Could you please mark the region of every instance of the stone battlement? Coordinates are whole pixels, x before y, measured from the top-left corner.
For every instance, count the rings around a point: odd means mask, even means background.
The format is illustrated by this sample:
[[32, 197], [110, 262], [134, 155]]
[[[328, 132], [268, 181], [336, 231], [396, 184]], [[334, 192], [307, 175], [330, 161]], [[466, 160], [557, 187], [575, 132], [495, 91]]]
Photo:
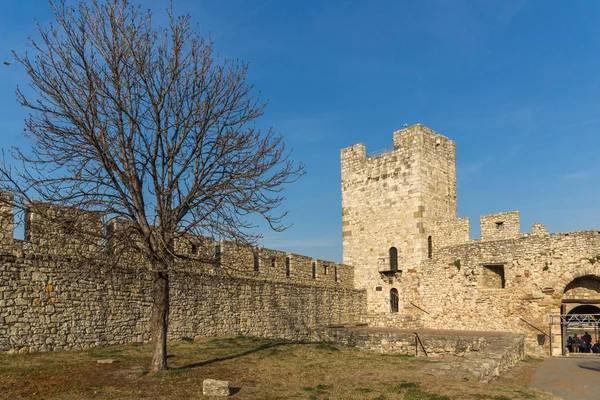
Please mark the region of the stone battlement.
[[[199, 273], [220, 275], [225, 274], [237, 277], [294, 283], [309, 285], [354, 288], [354, 267], [330, 261], [317, 259], [307, 256], [259, 247], [248, 247], [225, 241], [216, 241], [206, 238], [190, 235], [186, 235], [176, 240], [175, 249], [188, 259], [185, 263]], [[10, 205], [10, 195], [3, 194], [4, 201], [0, 208], [0, 252], [13, 254], [29, 259], [53, 257], [59, 259], [77, 259], [107, 251], [107, 236], [126, 228], [126, 224], [114, 219], [103, 224], [101, 212], [93, 212], [39, 202], [34, 202], [26, 205], [24, 215], [24, 240], [14, 239], [14, 210]], [[46, 214], [42, 219], [41, 212]]]

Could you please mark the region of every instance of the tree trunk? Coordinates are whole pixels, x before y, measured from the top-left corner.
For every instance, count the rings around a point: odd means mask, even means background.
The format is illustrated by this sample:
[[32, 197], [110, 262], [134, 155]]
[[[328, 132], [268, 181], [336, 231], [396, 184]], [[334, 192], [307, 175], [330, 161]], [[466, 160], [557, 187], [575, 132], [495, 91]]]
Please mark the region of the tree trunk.
[[169, 310], [169, 278], [167, 272], [153, 272], [153, 299], [151, 320], [152, 342], [153, 347], [152, 356], [151, 371], [155, 372], [167, 370], [167, 334]]

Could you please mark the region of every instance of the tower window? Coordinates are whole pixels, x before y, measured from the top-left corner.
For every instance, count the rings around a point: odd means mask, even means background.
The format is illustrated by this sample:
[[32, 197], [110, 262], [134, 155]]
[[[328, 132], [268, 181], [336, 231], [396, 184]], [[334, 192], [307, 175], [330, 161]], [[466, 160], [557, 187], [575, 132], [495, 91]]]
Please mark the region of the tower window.
[[338, 269], [336, 265], [334, 268], [334, 281], [337, 282], [338, 282]]
[[503, 263], [498, 265], [483, 265], [483, 270], [481, 276], [482, 283], [484, 287], [489, 288], [496, 289], [500, 289], [505, 288], [505, 273]]
[[398, 291], [395, 287], [390, 290], [390, 304], [391, 312], [396, 314], [399, 310], [399, 296]]
[[496, 226], [497, 230], [503, 230], [503, 222], [496, 222]]
[[312, 279], [316, 279], [316, 263], [314, 260], [312, 263]]
[[398, 269], [398, 257], [397, 250], [394, 246], [389, 249], [389, 261], [390, 271], [397, 271]]
[[274, 268], [276, 267], [276, 259], [277, 258], [273, 257], [271, 259], [271, 267]]
[[428, 258], [431, 259], [432, 257], [432, 236], [429, 236], [428, 239]]
[[290, 257], [288, 256], [286, 256], [285, 263], [285, 273], [287, 278], [291, 277], [290, 276]]

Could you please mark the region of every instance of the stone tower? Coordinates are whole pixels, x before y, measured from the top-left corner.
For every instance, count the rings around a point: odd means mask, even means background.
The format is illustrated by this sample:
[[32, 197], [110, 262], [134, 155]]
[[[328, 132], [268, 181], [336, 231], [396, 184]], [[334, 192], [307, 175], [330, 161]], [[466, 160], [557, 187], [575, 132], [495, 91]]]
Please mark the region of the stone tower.
[[[390, 312], [390, 297], [400, 289], [409, 282], [416, 282], [420, 263], [427, 258], [433, 220], [456, 218], [457, 212], [456, 189], [456, 160], [455, 143], [447, 138], [422, 125], [418, 124], [395, 132], [393, 136], [394, 148], [377, 155], [367, 156], [365, 144], [358, 144], [341, 150], [343, 263], [355, 267], [355, 286], [367, 290], [369, 312]], [[416, 288], [411, 287], [413, 294]]]

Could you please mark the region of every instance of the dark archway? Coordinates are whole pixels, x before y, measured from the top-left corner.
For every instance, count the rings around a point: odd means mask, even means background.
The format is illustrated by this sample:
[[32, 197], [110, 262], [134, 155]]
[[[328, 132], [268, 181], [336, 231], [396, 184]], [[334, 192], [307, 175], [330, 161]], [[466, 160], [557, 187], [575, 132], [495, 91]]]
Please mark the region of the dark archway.
[[586, 353], [600, 353], [600, 345], [596, 345], [600, 339], [600, 332], [599, 328], [600, 316], [600, 278], [593, 275], [586, 275], [577, 278], [567, 284], [563, 292], [561, 310], [561, 332], [563, 349], [562, 354], [585, 352]]
[[597, 305], [583, 304], [585, 305], [581, 305], [577, 306], [570, 311], [569, 311], [567, 315], [574, 315], [579, 314], [577, 315], [586, 314], [600, 314], [600, 307], [596, 306]]

